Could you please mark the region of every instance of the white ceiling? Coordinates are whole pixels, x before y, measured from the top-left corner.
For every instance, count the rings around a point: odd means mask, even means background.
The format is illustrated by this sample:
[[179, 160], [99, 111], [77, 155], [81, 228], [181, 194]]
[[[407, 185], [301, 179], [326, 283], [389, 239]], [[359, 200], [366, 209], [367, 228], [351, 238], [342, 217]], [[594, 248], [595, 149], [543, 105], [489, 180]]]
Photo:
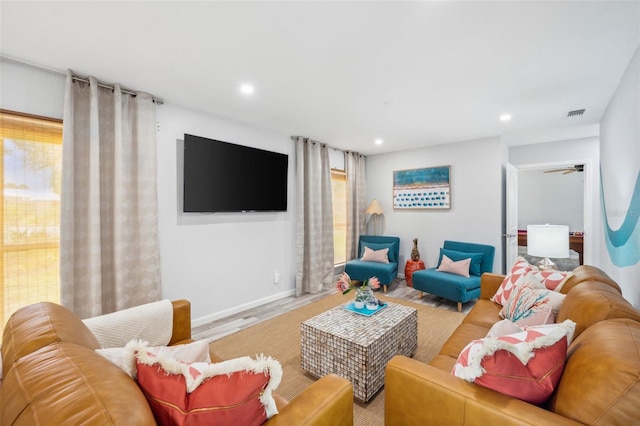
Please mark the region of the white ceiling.
[[[368, 155], [430, 145], [502, 135], [511, 145], [593, 134], [640, 40], [640, 1], [459, 2], [455, 1], [258, 2], [182, 1], [102, 2], [98, 1], [44, 2], [0, 1], [1, 23], [0, 53], [3, 57], [62, 71], [68, 68], [81, 75], [92, 75], [105, 82], [120, 82], [123, 87], [149, 92], [165, 101], [289, 135], [303, 135], [341, 149], [352, 149]], [[239, 94], [238, 87], [244, 82], [253, 83], [256, 92], [250, 97]], [[567, 111], [586, 108], [581, 117], [567, 118]], [[501, 113], [511, 113], [511, 122], [498, 121]], [[380, 147], [372, 143], [377, 137], [385, 141]]]

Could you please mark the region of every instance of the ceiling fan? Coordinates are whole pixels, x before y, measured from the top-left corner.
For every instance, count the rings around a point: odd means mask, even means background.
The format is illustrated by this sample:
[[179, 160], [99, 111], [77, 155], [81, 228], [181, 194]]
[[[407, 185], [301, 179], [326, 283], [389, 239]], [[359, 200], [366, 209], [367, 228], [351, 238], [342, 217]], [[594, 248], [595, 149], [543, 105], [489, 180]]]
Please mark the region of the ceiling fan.
[[544, 171], [544, 173], [563, 172], [562, 175], [567, 174], [575, 172], [583, 172], [584, 170], [584, 165], [582, 164], [577, 164], [579, 165], [570, 166], [562, 168], [549, 170]]

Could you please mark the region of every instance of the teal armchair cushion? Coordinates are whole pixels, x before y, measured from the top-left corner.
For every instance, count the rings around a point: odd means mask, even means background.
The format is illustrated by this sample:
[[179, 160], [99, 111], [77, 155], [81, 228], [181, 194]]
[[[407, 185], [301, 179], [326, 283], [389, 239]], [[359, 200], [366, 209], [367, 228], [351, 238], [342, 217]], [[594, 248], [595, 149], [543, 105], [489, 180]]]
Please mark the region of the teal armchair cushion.
[[453, 274], [437, 271], [433, 268], [423, 270], [415, 271], [412, 278], [415, 289], [442, 297], [449, 300], [464, 303], [479, 298], [480, 292], [480, 277], [472, 275], [468, 278]]

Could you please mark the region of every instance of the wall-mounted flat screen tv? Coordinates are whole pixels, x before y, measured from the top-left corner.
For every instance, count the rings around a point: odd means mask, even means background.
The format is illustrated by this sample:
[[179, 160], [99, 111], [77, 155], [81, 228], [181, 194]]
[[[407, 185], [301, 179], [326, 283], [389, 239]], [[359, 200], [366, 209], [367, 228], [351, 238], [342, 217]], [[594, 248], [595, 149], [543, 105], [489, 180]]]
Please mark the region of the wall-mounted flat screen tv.
[[240, 212], [263, 211], [287, 211], [288, 155], [197, 136], [184, 134], [184, 168], [183, 181], [184, 187], [183, 212]]

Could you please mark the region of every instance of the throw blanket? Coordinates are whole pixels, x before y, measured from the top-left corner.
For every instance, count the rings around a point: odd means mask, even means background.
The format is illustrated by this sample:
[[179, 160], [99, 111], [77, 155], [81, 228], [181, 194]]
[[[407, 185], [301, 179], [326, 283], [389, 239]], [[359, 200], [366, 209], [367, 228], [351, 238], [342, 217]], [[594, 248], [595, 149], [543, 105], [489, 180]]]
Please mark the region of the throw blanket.
[[173, 330], [173, 307], [170, 300], [166, 299], [156, 302], [150, 303], [127, 309], [83, 320], [83, 321], [96, 337], [102, 348], [123, 347], [134, 338], [149, 342], [149, 346], [166, 346], [170, 341]]

